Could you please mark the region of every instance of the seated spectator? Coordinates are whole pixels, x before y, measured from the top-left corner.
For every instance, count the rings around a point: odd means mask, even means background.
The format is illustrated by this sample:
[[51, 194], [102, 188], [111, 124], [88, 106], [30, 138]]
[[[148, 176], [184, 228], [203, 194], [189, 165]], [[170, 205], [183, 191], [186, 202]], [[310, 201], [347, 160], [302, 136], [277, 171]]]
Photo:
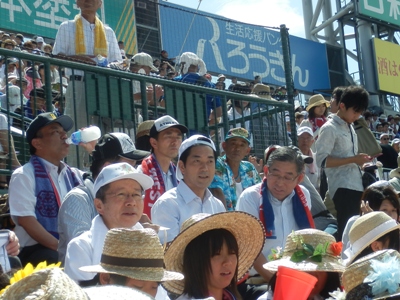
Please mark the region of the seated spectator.
[[309, 179], [316, 189], [319, 190], [319, 169], [316, 163], [316, 154], [312, 151], [311, 147], [314, 142], [313, 132], [312, 132], [311, 128], [307, 126], [303, 126], [298, 129], [297, 133], [298, 141], [298, 145], [303, 155], [309, 156], [313, 158], [313, 162], [309, 164], [305, 164], [305, 174]]
[[296, 128], [297, 130], [304, 119], [304, 115], [300, 112], [296, 112], [295, 115]]
[[65, 272], [74, 280], [86, 285], [92, 285], [93, 274], [89, 274], [78, 269], [83, 266], [94, 265], [100, 263], [104, 241], [108, 230], [115, 228], [124, 228], [141, 229], [143, 228], [139, 221], [142, 215], [143, 207], [142, 193], [154, 184], [153, 180], [148, 176], [137, 172], [133, 167], [126, 163], [116, 163], [103, 168], [96, 179], [94, 186], [94, 193], [95, 197], [94, 204], [98, 214], [93, 220], [90, 230], [71, 240], [67, 248], [65, 263]]
[[310, 97], [308, 105], [306, 109], [308, 112], [308, 119], [303, 121], [300, 125], [300, 127], [304, 126], [308, 126], [312, 129], [315, 142], [318, 138], [319, 132], [321, 127], [327, 122], [328, 109], [331, 103], [325, 99], [321, 94], [317, 94]]
[[29, 262], [35, 265], [45, 260], [49, 263], [56, 263], [58, 259], [57, 247], [58, 243], [58, 230], [57, 221], [59, 208], [64, 197], [68, 191], [82, 183], [82, 174], [79, 170], [71, 168], [62, 161], [68, 154], [69, 146], [66, 142], [68, 131], [74, 126], [71, 118], [67, 116], [56, 117], [53, 113], [43, 113], [36, 117], [29, 126], [26, 132], [27, 141], [30, 148], [31, 158], [28, 163], [14, 171], [10, 181], [9, 196], [10, 214], [16, 226], [15, 231], [20, 241], [22, 250], [19, 257], [24, 266]]
[[398, 154], [400, 151], [400, 139], [398, 138], [396, 138], [392, 140], [391, 145], [396, 151]]
[[254, 263], [254, 267], [258, 274], [262, 276], [265, 282], [269, 282], [273, 274], [262, 267], [267, 262], [267, 258], [270, 253], [272, 248], [283, 247], [287, 237], [293, 230], [296, 230], [315, 227], [313, 219], [310, 211], [311, 207], [311, 201], [309, 192], [299, 184], [303, 180], [304, 174], [304, 162], [302, 157], [294, 150], [287, 147], [280, 147], [270, 154], [264, 168], [264, 177], [263, 182], [248, 188], [241, 194], [237, 204], [237, 210], [248, 212], [262, 222], [266, 231], [266, 238], [263, 250]]
[[397, 168], [394, 169], [390, 171], [389, 175], [390, 179], [389, 182], [393, 187], [396, 191], [400, 191], [400, 156], [398, 156], [397, 159]]
[[344, 262], [347, 266], [363, 257], [378, 251], [386, 249], [392, 249], [397, 251], [399, 248], [399, 236], [400, 232], [399, 230], [400, 226], [398, 223], [385, 213], [380, 211], [375, 211], [364, 215], [357, 219], [351, 227], [349, 234], [349, 242], [350, 246], [343, 253], [348, 257]]
[[213, 181], [209, 187], [210, 191], [216, 198], [220, 199], [228, 211], [235, 210], [237, 201], [242, 192], [247, 188], [261, 182], [261, 179], [257, 171], [252, 163], [244, 160], [245, 156], [249, 155], [251, 149], [250, 144], [250, 134], [245, 128], [233, 128], [226, 134], [225, 139], [222, 145], [225, 155], [217, 159], [216, 165], [216, 169]]
[[162, 62], [166, 61], [167, 62], [173, 66], [175, 66], [175, 58], [169, 58], [168, 56], [168, 52], [166, 50], [162, 50], [160, 54], [161, 63]]
[[[81, 267], [81, 271], [98, 274], [98, 281], [100, 285], [120, 285], [137, 289], [148, 294], [158, 300], [169, 300], [166, 292], [160, 284], [173, 280], [182, 280], [183, 276], [181, 273], [164, 270], [164, 250], [155, 231], [151, 229], [138, 229], [136, 230], [121, 228], [109, 230], [105, 238], [100, 264]], [[129, 262], [126, 265], [123, 261]]]
[[216, 150], [213, 142], [209, 138], [199, 135], [193, 135], [182, 143], [179, 149], [178, 162], [176, 173], [177, 179], [180, 180], [177, 187], [165, 192], [154, 204], [151, 209], [151, 218], [154, 223], [168, 228], [164, 236], [164, 232], [159, 232], [159, 236], [162, 243], [170, 242], [177, 236], [184, 221], [196, 213], [206, 213], [213, 214], [226, 211], [223, 203], [212, 195], [208, 188], [214, 177], [215, 172]]
[[398, 153], [389, 143], [389, 135], [385, 133], [382, 133], [380, 137], [380, 146], [382, 150], [382, 155], [378, 156], [377, 160], [381, 162], [384, 168], [386, 168], [393, 169], [397, 167], [397, 161]]
[[58, 247], [59, 261], [64, 262], [67, 246], [72, 239], [87, 231], [89, 231], [93, 220], [97, 213], [94, 203], [95, 194], [94, 193], [93, 180], [96, 180], [102, 169], [108, 165], [112, 164], [125, 162], [134, 167], [137, 161], [141, 160], [148, 156], [151, 152], [136, 150], [133, 142], [127, 134], [119, 132], [105, 134], [101, 137], [96, 144], [92, 153], [92, 163], [90, 169], [92, 177], [85, 175], [83, 184], [74, 188], [65, 195], [58, 214], [58, 222], [59, 240]]
[[225, 84], [226, 76], [223, 74], [219, 74], [217, 78], [217, 82], [216, 86], [219, 82], [220, 83], [222, 84], [221, 88], [222, 86], [222, 90], [225, 90], [225, 86], [226, 88]]
[[2, 48], [10, 50], [14, 50], [15, 46], [16, 46], [16, 42], [14, 40], [10, 39], [6, 39], [2, 44]]

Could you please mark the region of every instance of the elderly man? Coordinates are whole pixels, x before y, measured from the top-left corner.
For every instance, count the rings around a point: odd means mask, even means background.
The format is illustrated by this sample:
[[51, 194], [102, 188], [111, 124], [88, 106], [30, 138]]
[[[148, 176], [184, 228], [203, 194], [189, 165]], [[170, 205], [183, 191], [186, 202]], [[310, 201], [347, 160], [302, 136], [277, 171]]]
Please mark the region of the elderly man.
[[93, 220], [90, 230], [71, 240], [67, 248], [65, 264], [65, 272], [73, 279], [80, 282], [92, 280], [94, 275], [80, 271], [79, 267], [98, 264], [100, 262], [104, 241], [108, 230], [115, 228], [126, 228], [141, 229], [143, 228], [139, 221], [143, 212], [143, 192], [152, 186], [154, 182], [149, 176], [139, 173], [130, 165], [126, 163], [118, 163], [104, 167], [96, 179], [94, 186], [94, 193], [95, 195], [94, 204], [98, 214]]
[[208, 187], [214, 178], [215, 170], [216, 151], [214, 143], [207, 137], [200, 135], [193, 135], [182, 143], [179, 149], [179, 156], [178, 167], [176, 171], [177, 179], [181, 180], [176, 188], [171, 189], [162, 195], [155, 203], [151, 209], [151, 215], [153, 223], [169, 228], [166, 232], [166, 240], [164, 236], [165, 232], [161, 230], [159, 234], [161, 242], [170, 242], [177, 236], [184, 221], [194, 214], [201, 213], [208, 213], [212, 214], [226, 211], [224, 206], [221, 201], [214, 197], [208, 189]]
[[279, 247], [283, 248], [287, 237], [292, 231], [307, 228], [314, 227], [314, 222], [310, 213], [311, 203], [310, 195], [307, 189], [299, 185], [304, 176], [304, 165], [303, 158], [294, 150], [288, 147], [281, 147], [274, 150], [269, 156], [267, 152], [268, 159], [264, 169], [264, 181], [245, 190], [240, 197], [237, 204], [237, 210], [247, 212], [259, 219], [263, 223], [266, 230], [266, 241], [262, 252], [256, 260], [254, 264], [255, 269], [263, 278], [268, 283], [273, 274], [261, 267], [267, 262], [267, 258], [273, 248]]
[[175, 119], [168, 115], [166, 115], [154, 121], [149, 133], [150, 137], [151, 152], [152, 152], [151, 156], [143, 160], [140, 166], [138, 166], [138, 171], [150, 176], [156, 184], [146, 192], [144, 200], [144, 213], [150, 217], [151, 213], [151, 209], [156, 200], [167, 191], [178, 186], [178, 180], [176, 176], [176, 167], [172, 161], [176, 158], [183, 139], [183, 135], [188, 131], [187, 127], [178, 123]]
[[235, 210], [237, 200], [243, 191], [243, 190], [262, 181], [257, 171], [252, 163], [243, 160], [250, 152], [250, 134], [245, 128], [235, 128], [229, 130], [222, 145], [225, 155], [217, 159], [216, 170], [213, 181], [209, 187], [214, 196], [221, 200], [224, 204], [228, 211]]
[[50, 264], [58, 261], [57, 247], [58, 243], [58, 212], [65, 195], [73, 188], [82, 183], [80, 170], [72, 169], [62, 161], [68, 154], [69, 146], [66, 142], [67, 136], [66, 132], [74, 126], [71, 118], [65, 115], [57, 118], [53, 113], [43, 113], [35, 118], [26, 131], [26, 137], [30, 147], [31, 157], [29, 162], [15, 171], [11, 177], [9, 192], [9, 200], [11, 216], [16, 225], [15, 232], [19, 238], [22, 250], [19, 256], [23, 265], [29, 262], [35, 265], [45, 260]]
[[[105, 57], [110, 63], [122, 59], [122, 57], [114, 31], [109, 27], [103, 24], [96, 15], [97, 10], [102, 6], [102, 0], [76, 0], [76, 5], [82, 12], [72, 20], [66, 21], [61, 24], [58, 30], [53, 50], [53, 54], [60, 55], [64, 55], [77, 60], [93, 63], [98, 55]], [[76, 119], [76, 128], [87, 127], [87, 116], [85, 92], [84, 71], [76, 70], [66, 69], [65, 74], [70, 80], [66, 93], [66, 101], [65, 114], [70, 115], [72, 119]], [[69, 160], [73, 166], [76, 164], [76, 149], [72, 148]]]
[[90, 170], [93, 178], [85, 175], [84, 184], [76, 187], [69, 192], [65, 197], [63, 202], [60, 208], [58, 220], [59, 240], [58, 248], [59, 256], [59, 261], [64, 262], [67, 246], [70, 241], [84, 232], [89, 230], [93, 219], [97, 214], [94, 204], [94, 200], [95, 196], [93, 186], [93, 182], [97, 177], [102, 169], [106, 166], [112, 164], [125, 162], [134, 167], [137, 161], [141, 160], [148, 156], [151, 152], [137, 150], [132, 140], [127, 134], [119, 132], [115, 132], [106, 134], [99, 139], [92, 154], [92, 163]]

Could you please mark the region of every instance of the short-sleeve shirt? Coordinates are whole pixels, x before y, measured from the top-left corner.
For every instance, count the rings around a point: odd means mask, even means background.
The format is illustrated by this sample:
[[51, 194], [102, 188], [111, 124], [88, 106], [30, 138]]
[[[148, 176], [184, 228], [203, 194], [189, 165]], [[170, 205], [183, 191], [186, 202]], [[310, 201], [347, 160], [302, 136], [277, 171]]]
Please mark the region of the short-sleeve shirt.
[[[226, 161], [226, 155], [218, 158], [216, 164], [216, 169], [214, 179], [209, 188], [218, 188], [222, 190], [224, 194], [226, 200], [227, 210], [231, 211], [235, 210], [237, 201], [236, 185], [236, 181], [233, 173], [230, 167]], [[241, 161], [239, 168], [239, 173], [243, 190], [249, 187], [261, 182], [261, 178], [258, 173], [253, 164], [247, 161]]]

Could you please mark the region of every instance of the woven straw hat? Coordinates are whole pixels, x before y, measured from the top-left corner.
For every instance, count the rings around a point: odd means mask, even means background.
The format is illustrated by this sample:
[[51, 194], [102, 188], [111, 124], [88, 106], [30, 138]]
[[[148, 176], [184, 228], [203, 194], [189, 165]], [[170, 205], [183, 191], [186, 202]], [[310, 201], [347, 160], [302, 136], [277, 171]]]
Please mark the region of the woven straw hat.
[[[344, 272], [344, 266], [341, 262], [340, 257], [340, 253], [334, 253], [332, 249], [331, 245], [336, 242], [335, 238], [331, 235], [320, 230], [314, 229], [306, 229], [293, 232], [287, 237], [283, 254], [281, 259], [270, 261], [262, 266], [269, 271], [276, 272], [279, 266], [283, 266], [302, 271], [311, 272], [315, 271], [332, 272]], [[291, 261], [291, 257], [296, 251], [300, 250], [297, 243], [292, 239], [296, 235], [301, 235], [305, 244], [309, 244], [315, 248], [319, 244], [324, 245], [327, 241], [329, 244], [326, 254], [322, 256], [322, 262], [316, 262], [311, 260], [307, 260], [299, 262], [295, 262]]]
[[137, 139], [143, 136], [150, 136], [150, 130], [154, 124], [154, 120], [148, 120], [139, 124], [138, 129], [137, 127], [136, 139]]
[[153, 229], [144, 229], [136, 230], [119, 228], [117, 229], [112, 229], [107, 233], [104, 244], [101, 260], [99, 265], [87, 266], [82, 267], [79, 269], [86, 272], [99, 273], [111, 273], [120, 275], [139, 280], [161, 282], [171, 280], [179, 280], [183, 279], [183, 275], [179, 273], [167, 271], [163, 268], [164, 262], [164, 251], [157, 234]]
[[[372, 289], [368, 284], [368, 282], [363, 282], [369, 274], [377, 274], [376, 270], [374, 270], [374, 263], [385, 263], [388, 265], [382, 264], [383, 268], [391, 268], [397, 269], [400, 264], [400, 255], [397, 251], [390, 249], [386, 250], [378, 251], [361, 258], [346, 268], [342, 276], [342, 283], [347, 294], [345, 299], [352, 300], [365, 299], [366, 296], [370, 297], [372, 293]], [[391, 297], [400, 295], [400, 276], [393, 274], [389, 278], [397, 280], [397, 291], [390, 293], [387, 291], [374, 295], [372, 299], [390, 299]], [[376, 283], [379, 284], [379, 279], [384, 280], [390, 279], [386, 277], [381, 273], [376, 279]]]
[[330, 106], [330, 102], [325, 99], [321, 94], [318, 94], [311, 96], [309, 99], [308, 105], [306, 109], [308, 111], [313, 107], [320, 106], [318, 105], [324, 104], [328, 107]]
[[88, 300], [88, 297], [82, 289], [59, 268], [51, 268], [38, 271], [28, 276], [13, 284], [1, 295], [0, 299], [4, 300], [35, 299], [58, 300]]
[[150, 300], [155, 299], [147, 294], [133, 288], [121, 286], [107, 285], [102, 286], [97, 286], [83, 289], [91, 299], [96, 300], [101, 299], [114, 300]]
[[399, 224], [384, 212], [377, 211], [375, 212], [371, 212], [362, 216], [355, 221], [350, 229], [349, 234], [350, 247], [344, 252], [348, 258], [345, 262], [346, 266], [347, 265], [351, 264], [358, 254], [359, 254], [373, 242], [387, 233], [400, 228]]
[[[170, 244], [165, 253], [165, 265], [167, 269], [179, 272], [183, 271], [183, 258], [184, 252], [188, 244], [195, 238], [208, 231], [215, 229], [225, 229], [231, 232], [237, 241], [239, 250], [238, 256], [238, 279], [244, 276], [253, 264], [264, 246], [265, 235], [263, 227], [259, 220], [247, 213], [238, 211], [231, 211], [212, 215], [203, 213], [194, 215], [185, 221], [182, 225], [181, 232]], [[182, 294], [184, 286], [184, 280], [179, 281], [171, 281], [163, 283], [163, 286], [169, 291], [176, 294]]]

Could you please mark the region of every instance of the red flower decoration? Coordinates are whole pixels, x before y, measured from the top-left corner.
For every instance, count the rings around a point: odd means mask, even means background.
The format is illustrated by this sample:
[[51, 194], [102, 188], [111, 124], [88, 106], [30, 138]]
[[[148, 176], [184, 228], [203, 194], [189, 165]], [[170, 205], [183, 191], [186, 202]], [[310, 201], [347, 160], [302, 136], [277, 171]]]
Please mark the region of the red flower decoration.
[[331, 244], [330, 246], [330, 250], [335, 256], [339, 256], [341, 254], [343, 246], [343, 244], [340, 240], [340, 242], [336, 242]]

